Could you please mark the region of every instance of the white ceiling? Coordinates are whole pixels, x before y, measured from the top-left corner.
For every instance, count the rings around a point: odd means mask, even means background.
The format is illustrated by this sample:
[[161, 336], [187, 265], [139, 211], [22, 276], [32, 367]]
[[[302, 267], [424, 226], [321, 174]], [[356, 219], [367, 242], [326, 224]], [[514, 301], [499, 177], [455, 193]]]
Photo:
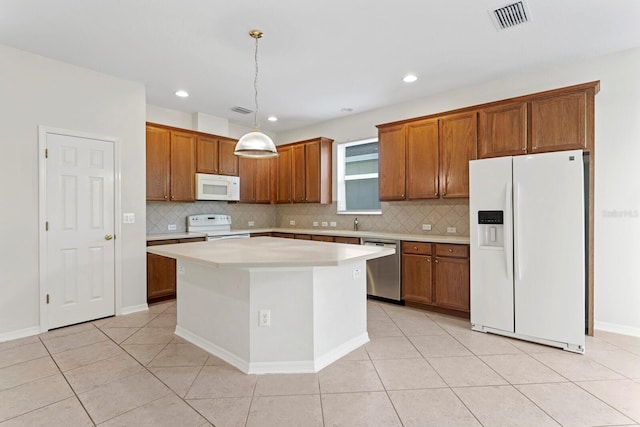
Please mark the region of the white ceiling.
[[[0, 0], [0, 43], [145, 84], [148, 104], [189, 112], [201, 112], [228, 119], [232, 123], [251, 126], [253, 118], [230, 111], [235, 105], [253, 109], [253, 41], [247, 31], [257, 27], [265, 33], [259, 44], [259, 120], [261, 128], [274, 133], [398, 103], [519, 73], [640, 46], [640, 0], [528, 0], [531, 23], [497, 32], [487, 11], [511, 3], [503, 0], [251, 0]], [[419, 81], [408, 85], [400, 79], [409, 72], [419, 76]], [[178, 99], [173, 93], [182, 88], [192, 95], [186, 99]], [[278, 123], [268, 123], [265, 116], [273, 114], [279, 118]], [[341, 112], [342, 108], [353, 108], [353, 113]]]

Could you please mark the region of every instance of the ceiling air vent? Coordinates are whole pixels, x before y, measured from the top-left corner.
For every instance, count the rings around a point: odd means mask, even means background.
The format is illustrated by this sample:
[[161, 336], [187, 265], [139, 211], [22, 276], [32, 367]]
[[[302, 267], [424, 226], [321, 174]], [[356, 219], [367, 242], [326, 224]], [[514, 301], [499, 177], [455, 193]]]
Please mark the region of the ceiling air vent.
[[231, 111], [235, 111], [234, 112], [246, 115], [247, 114], [253, 113], [253, 111], [244, 107], [236, 106], [232, 108], [231, 107]]
[[526, 23], [530, 21], [530, 13], [527, 6], [523, 1], [520, 1], [494, 10], [490, 10], [489, 13], [497, 29], [502, 30]]

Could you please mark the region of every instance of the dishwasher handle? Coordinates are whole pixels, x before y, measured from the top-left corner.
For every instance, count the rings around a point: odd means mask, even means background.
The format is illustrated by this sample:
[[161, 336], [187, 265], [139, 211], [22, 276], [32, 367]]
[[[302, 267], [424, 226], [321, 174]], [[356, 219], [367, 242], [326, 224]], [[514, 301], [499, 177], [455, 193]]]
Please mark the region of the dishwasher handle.
[[393, 249], [397, 248], [397, 244], [395, 243], [378, 242], [370, 241], [365, 241], [362, 245], [369, 246], [374, 246], [388, 248], [393, 248]]

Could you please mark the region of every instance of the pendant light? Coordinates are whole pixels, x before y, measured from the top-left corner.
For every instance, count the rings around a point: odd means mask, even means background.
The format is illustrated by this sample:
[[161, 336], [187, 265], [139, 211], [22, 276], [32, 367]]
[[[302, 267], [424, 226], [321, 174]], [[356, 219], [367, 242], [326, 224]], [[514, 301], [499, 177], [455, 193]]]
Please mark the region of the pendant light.
[[261, 30], [252, 30], [248, 32], [250, 36], [255, 39], [255, 55], [254, 53], [255, 65], [254, 92], [255, 109], [254, 112], [254, 129], [240, 138], [235, 148], [234, 154], [241, 157], [262, 158], [274, 157], [278, 155], [275, 145], [269, 136], [259, 131], [257, 119], [258, 109], [258, 90], [257, 86], [258, 76], [258, 39], [264, 35]]

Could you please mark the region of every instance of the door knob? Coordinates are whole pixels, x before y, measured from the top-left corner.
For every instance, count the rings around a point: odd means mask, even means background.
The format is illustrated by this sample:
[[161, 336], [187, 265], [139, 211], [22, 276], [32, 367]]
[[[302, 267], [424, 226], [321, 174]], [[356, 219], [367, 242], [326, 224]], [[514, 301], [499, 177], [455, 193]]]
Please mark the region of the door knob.
[[110, 234], [106, 234], [105, 236], [105, 240], [112, 240], [113, 238], [114, 237]]

